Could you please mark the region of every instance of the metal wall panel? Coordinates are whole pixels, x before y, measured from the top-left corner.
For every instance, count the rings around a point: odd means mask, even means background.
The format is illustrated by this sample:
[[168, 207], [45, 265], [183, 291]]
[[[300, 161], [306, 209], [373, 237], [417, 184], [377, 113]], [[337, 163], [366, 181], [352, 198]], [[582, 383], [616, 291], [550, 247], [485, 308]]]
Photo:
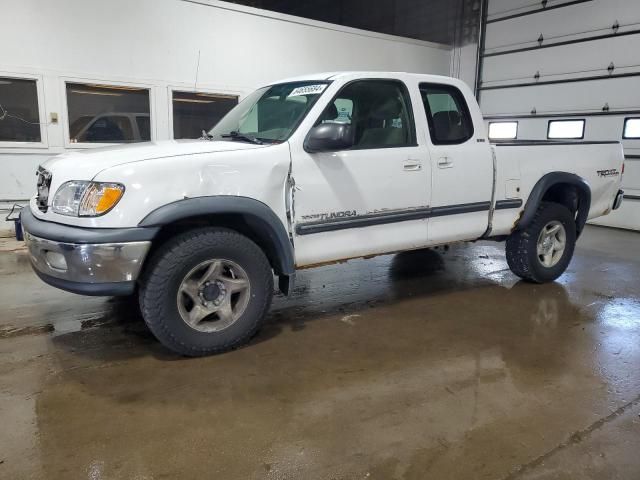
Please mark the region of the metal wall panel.
[[[589, 2], [580, 3], [507, 20], [488, 23], [485, 42], [485, 53], [491, 53], [523, 47], [538, 47], [538, 39], [542, 33], [544, 39], [543, 44], [582, 38], [588, 35], [599, 35], [607, 33], [613, 33], [612, 27], [617, 21], [620, 26], [617, 31], [621, 33], [626, 31], [640, 28], [640, 3], [635, 0], [593, 0]], [[490, 5], [496, 0], [488, 0]]]
[[534, 108], [539, 114], [583, 111], [600, 111], [607, 103], [611, 109], [637, 109], [640, 105], [640, 77], [628, 77], [571, 83], [544, 85], [514, 88], [503, 88], [492, 90], [485, 90], [481, 92], [481, 106], [485, 115], [506, 114], [521, 115], [530, 113]]
[[488, 10], [488, 19], [523, 11], [534, 8], [534, 3], [537, 3], [539, 7], [539, 2], [535, 2], [531, 0], [494, 0], [489, 3]]
[[[488, 9], [488, 18], [490, 21], [507, 16], [529, 12], [540, 9], [542, 5], [541, 0], [494, 0], [490, 2]], [[547, 3], [547, 8], [575, 1], [576, 0], [549, 0]]]
[[640, 65], [640, 31], [634, 35], [615, 37], [586, 42], [570, 44], [556, 47], [552, 49], [542, 49], [522, 52], [506, 55], [488, 57], [484, 58], [484, 72], [483, 81], [485, 86], [506, 85], [528, 81], [535, 81], [535, 74], [539, 74], [539, 81], [589, 77], [596, 75], [605, 75], [609, 73], [607, 69], [612, 62], [615, 67], [612, 72], [616, 74], [639, 71]]
[[[540, 3], [524, 0], [488, 0], [488, 18], [480, 79], [480, 102], [486, 121], [518, 120], [518, 139], [544, 140], [547, 136], [548, 121], [560, 119], [585, 119], [585, 140], [621, 140], [625, 118], [640, 115], [640, 0], [596, 0], [547, 2], [545, 10]], [[640, 230], [640, 140], [623, 140], [626, 158], [623, 186], [628, 197], [622, 209], [595, 222], [600, 224]]]

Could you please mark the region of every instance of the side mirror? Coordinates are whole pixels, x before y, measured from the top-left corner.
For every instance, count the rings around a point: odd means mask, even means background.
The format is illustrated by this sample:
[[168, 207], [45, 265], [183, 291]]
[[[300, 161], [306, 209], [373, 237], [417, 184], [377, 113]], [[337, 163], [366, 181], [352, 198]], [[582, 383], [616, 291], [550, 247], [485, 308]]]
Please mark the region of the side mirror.
[[345, 150], [354, 145], [354, 128], [350, 125], [339, 123], [323, 123], [311, 129], [304, 143], [304, 150], [311, 153]]

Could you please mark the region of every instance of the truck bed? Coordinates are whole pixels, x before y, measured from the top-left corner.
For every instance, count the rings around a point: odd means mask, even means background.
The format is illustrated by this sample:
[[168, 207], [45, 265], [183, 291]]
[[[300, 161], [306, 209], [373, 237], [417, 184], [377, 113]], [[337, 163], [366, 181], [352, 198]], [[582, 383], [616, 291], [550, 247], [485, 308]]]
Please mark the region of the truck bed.
[[492, 235], [508, 235], [516, 224], [537, 181], [549, 174], [564, 172], [577, 175], [589, 185], [591, 192], [591, 201], [587, 218], [590, 219], [605, 215], [611, 211], [620, 183], [620, 179], [623, 171], [624, 155], [621, 143], [617, 141], [549, 140], [511, 140], [492, 142], [495, 155], [496, 181], [495, 190], [495, 201], [522, 199], [524, 204], [520, 210], [496, 210], [493, 219]]

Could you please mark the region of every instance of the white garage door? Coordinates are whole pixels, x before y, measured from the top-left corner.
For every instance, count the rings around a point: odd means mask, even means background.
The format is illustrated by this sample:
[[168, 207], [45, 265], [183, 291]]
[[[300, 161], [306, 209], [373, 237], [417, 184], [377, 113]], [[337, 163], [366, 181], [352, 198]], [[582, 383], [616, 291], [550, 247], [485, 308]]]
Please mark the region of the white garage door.
[[[623, 140], [626, 158], [623, 185], [626, 195], [622, 208], [596, 223], [640, 230], [640, 0], [488, 0], [485, 37], [480, 75], [480, 102], [487, 124], [506, 121], [517, 122], [517, 138], [541, 140], [551, 137], [571, 137], [589, 140]], [[493, 127], [493, 131], [514, 132], [514, 124]]]

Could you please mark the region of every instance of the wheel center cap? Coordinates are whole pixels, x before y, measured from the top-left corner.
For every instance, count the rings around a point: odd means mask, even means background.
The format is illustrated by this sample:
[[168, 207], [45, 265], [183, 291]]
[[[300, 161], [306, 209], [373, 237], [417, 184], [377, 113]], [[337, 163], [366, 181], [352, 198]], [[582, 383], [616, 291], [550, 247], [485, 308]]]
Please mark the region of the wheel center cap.
[[548, 253], [549, 252], [550, 252], [553, 246], [553, 242], [551, 238], [549, 237], [548, 237], [544, 239], [542, 243], [543, 250]]
[[221, 290], [217, 283], [211, 283], [204, 286], [202, 293], [202, 297], [207, 301], [213, 301], [217, 299], [221, 294]]

